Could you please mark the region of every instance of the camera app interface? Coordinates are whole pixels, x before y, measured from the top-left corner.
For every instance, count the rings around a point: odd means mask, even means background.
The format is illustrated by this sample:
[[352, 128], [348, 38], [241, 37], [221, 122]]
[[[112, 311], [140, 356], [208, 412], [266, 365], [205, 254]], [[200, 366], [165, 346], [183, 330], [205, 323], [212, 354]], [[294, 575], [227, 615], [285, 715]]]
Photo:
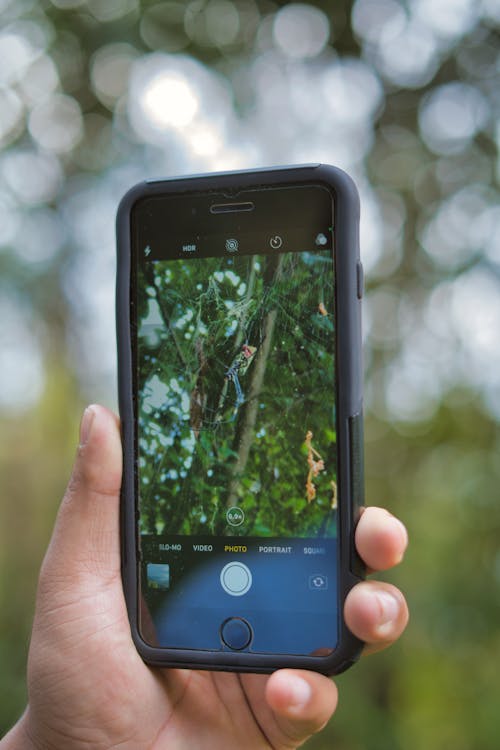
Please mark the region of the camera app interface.
[[337, 476], [335, 404], [335, 307], [331, 226], [308, 232], [309, 246], [296, 246], [278, 233], [261, 240], [258, 248], [236, 236], [217, 237], [203, 257], [203, 238], [181, 240], [168, 258], [164, 243], [139, 245], [136, 284], [137, 473], [141, 559], [141, 633], [151, 645], [183, 649], [242, 650], [264, 653], [327, 655], [336, 645]]

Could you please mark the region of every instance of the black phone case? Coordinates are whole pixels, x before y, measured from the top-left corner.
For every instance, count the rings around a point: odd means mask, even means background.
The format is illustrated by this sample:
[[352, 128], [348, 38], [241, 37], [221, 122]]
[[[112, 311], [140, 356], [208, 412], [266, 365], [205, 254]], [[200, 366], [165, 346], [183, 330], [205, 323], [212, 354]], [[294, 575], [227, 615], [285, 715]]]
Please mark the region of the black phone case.
[[[350, 632], [342, 617], [343, 603], [350, 589], [364, 577], [364, 566], [355, 549], [354, 532], [364, 499], [361, 334], [362, 269], [359, 258], [359, 196], [352, 179], [340, 169], [322, 163], [246, 171], [217, 173], [160, 180], [147, 180], [132, 187], [121, 200], [117, 215], [117, 284], [116, 293], [119, 405], [122, 424], [124, 469], [121, 494], [121, 528], [122, 578], [133, 640], [143, 660], [153, 666], [268, 673], [283, 667], [309, 669], [330, 675], [344, 671], [358, 659], [364, 644]], [[339, 641], [334, 653], [328, 656], [308, 656], [257, 654], [238, 652], [170, 649], [153, 647], [144, 642], [139, 631], [137, 511], [134, 494], [134, 423], [135, 401], [133, 390], [130, 306], [131, 302], [131, 210], [136, 201], [145, 197], [215, 190], [233, 191], [238, 189], [309, 184], [322, 185], [331, 191], [334, 201], [334, 256], [337, 292], [337, 324], [336, 331], [338, 440], [339, 604]]]

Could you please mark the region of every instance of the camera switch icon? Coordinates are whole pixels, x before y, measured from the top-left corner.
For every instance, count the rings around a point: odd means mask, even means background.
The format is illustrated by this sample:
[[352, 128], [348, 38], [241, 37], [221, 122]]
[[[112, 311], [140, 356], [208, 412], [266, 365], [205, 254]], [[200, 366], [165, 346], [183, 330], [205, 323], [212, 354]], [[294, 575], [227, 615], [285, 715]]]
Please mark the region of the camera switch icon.
[[323, 574], [315, 574], [309, 577], [309, 589], [319, 591], [328, 589], [328, 578]]

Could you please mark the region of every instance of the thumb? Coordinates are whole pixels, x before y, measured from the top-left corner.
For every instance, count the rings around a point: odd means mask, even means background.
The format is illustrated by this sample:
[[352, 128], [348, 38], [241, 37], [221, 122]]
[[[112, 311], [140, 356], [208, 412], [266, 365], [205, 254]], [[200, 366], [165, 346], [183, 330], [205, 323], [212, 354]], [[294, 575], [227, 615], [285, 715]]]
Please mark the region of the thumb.
[[283, 736], [295, 742], [294, 747], [300, 745], [311, 735], [321, 730], [331, 717], [336, 708], [338, 695], [336, 685], [328, 678], [320, 674], [302, 670], [282, 669], [272, 674], [266, 685], [266, 696], [269, 707], [273, 710], [277, 726]]
[[80, 428], [80, 441], [70, 481], [58, 513], [53, 535], [42, 568], [41, 578], [57, 582], [59, 587], [67, 581], [76, 595], [79, 589], [78, 583], [106, 584], [119, 580], [120, 570], [119, 525], [119, 501], [122, 467], [122, 452], [118, 418], [102, 406], [91, 405], [84, 412]]

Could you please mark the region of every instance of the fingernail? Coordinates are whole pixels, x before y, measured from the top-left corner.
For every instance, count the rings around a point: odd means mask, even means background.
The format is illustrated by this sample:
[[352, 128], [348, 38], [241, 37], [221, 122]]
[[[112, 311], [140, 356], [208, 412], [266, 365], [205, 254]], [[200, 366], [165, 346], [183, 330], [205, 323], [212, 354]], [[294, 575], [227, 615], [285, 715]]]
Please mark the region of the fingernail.
[[399, 615], [400, 607], [400, 603], [393, 595], [386, 591], [379, 591], [376, 595], [380, 610], [379, 621], [376, 627], [379, 635], [389, 634], [392, 629], [395, 622]]
[[290, 707], [296, 708], [300, 708], [306, 705], [310, 700], [312, 693], [312, 689], [307, 681], [299, 677], [294, 677], [289, 686], [290, 690]]
[[401, 540], [401, 547], [400, 560], [402, 559], [407, 548], [409, 539], [407, 530], [403, 523], [398, 519], [394, 516], [393, 521], [394, 525], [397, 527]]
[[88, 406], [85, 410], [82, 416], [80, 427], [80, 445], [85, 445], [88, 441], [91, 432], [92, 426], [95, 416], [95, 411], [93, 406]]
[[400, 533], [404, 542], [405, 547], [407, 546], [408, 542], [408, 534], [407, 530], [405, 526], [398, 518], [394, 517], [394, 520], [398, 527], [400, 531]]
[[395, 528], [397, 528], [397, 532], [401, 538], [402, 550], [401, 557], [408, 546], [409, 539], [407, 530], [405, 526], [398, 518], [388, 511], [386, 511], [392, 522]]

